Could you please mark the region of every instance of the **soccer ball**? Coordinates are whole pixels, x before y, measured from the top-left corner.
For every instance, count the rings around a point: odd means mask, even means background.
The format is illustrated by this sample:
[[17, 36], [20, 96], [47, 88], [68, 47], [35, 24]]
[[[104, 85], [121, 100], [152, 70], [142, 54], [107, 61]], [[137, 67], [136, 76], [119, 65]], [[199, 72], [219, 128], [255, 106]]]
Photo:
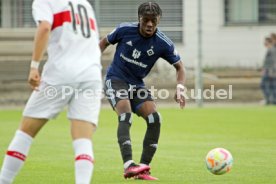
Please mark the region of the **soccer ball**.
[[223, 148], [215, 148], [208, 152], [205, 162], [206, 162], [207, 169], [212, 173], [216, 175], [221, 175], [230, 171], [232, 167], [233, 162], [233, 158], [230, 152], [227, 150]]

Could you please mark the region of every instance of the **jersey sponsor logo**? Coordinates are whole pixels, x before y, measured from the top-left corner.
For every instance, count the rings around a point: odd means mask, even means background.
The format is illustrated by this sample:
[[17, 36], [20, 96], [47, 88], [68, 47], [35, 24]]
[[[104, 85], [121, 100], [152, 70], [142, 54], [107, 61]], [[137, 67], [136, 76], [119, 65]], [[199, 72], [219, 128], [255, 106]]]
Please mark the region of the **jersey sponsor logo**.
[[141, 51], [139, 51], [136, 49], [134, 49], [132, 55], [132, 56], [134, 59], [138, 59], [140, 57], [141, 53]]
[[132, 41], [129, 41], [125, 43], [128, 44], [126, 45], [133, 46], [132, 43]]
[[137, 61], [138, 60], [135, 60], [128, 58], [121, 53], [120, 56], [122, 59], [129, 63], [130, 63], [134, 64], [143, 68], [147, 68], [148, 65], [145, 64]]

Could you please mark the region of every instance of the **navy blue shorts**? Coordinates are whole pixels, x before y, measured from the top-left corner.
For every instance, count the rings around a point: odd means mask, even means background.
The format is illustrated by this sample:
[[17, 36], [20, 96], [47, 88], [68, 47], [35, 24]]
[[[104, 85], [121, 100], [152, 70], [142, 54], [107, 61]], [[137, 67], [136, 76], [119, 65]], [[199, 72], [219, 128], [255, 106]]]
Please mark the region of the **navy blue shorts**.
[[151, 94], [149, 90], [145, 87], [140, 87], [133, 85], [131, 85], [121, 80], [113, 79], [107, 79], [105, 82], [104, 88], [105, 94], [109, 102], [113, 108], [114, 109], [119, 101], [122, 100], [128, 99], [130, 101], [131, 107], [133, 112], [136, 113], [143, 103], [147, 101], [153, 101], [152, 95]]

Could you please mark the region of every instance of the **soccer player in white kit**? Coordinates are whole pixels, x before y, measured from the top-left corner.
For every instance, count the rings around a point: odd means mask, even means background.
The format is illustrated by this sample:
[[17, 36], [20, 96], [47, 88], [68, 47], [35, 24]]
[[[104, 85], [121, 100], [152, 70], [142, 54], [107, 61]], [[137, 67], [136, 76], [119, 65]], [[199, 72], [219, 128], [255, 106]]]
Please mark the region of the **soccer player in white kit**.
[[[71, 131], [73, 142], [73, 148], [75, 152], [75, 184], [89, 184], [92, 179], [94, 158], [91, 138], [97, 126], [100, 107], [102, 83], [100, 58], [101, 54], [99, 46], [99, 36], [94, 12], [91, 6], [87, 0], [61, 0], [57, 1], [51, 0], [34, 0], [33, 5], [33, 17], [38, 26], [35, 36], [34, 43], [34, 47], [28, 82], [34, 90], [29, 99], [24, 110], [21, 124], [7, 150], [0, 173], [0, 184], [8, 184], [12, 183], [16, 175], [22, 167], [27, 156], [31, 145], [34, 138], [47, 121], [57, 116], [60, 111], [66, 106], [68, 106], [68, 111], [67, 116], [71, 123]], [[41, 77], [38, 68], [46, 47], [48, 52], [48, 59], [43, 69]]]

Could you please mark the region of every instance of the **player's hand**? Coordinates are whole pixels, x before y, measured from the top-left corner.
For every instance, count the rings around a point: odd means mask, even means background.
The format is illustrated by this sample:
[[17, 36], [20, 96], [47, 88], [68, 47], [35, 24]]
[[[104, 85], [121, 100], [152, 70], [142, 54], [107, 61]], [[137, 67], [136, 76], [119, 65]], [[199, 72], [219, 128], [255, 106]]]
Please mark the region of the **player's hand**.
[[182, 85], [177, 85], [176, 89], [175, 100], [176, 102], [180, 104], [180, 108], [183, 109], [185, 106], [185, 97], [184, 93], [185, 91], [185, 87]]
[[29, 76], [28, 78], [28, 82], [33, 90], [34, 90], [38, 91], [38, 87], [40, 84], [40, 79], [41, 79], [40, 77], [39, 70], [35, 68], [30, 68]]

